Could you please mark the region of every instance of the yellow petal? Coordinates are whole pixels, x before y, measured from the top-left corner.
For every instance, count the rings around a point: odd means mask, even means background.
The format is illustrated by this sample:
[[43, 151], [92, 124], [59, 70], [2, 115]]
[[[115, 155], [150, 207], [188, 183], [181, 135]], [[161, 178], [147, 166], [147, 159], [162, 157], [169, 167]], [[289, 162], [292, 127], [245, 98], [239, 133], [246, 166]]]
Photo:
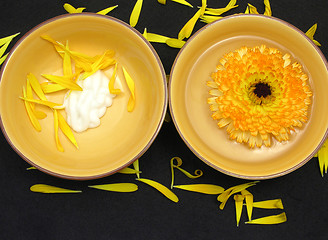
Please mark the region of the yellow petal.
[[58, 120], [59, 126], [61, 130], [64, 134], [71, 142], [77, 149], [78, 147], [78, 145], [76, 141], [72, 131], [71, 129], [64, 118], [61, 114], [62, 113], [58, 112]]
[[226, 7], [222, 8], [206, 8], [205, 13], [206, 14], [218, 16], [221, 15], [226, 12], [234, 8], [238, 7], [238, 5], [236, 5], [237, 0], [231, 0], [227, 5]]
[[186, 38], [189, 38], [192, 33], [192, 32], [197, 21], [201, 15], [202, 11], [202, 8], [198, 10], [194, 15], [183, 27], [180, 31], [178, 35], [178, 39], [182, 40]]
[[277, 215], [275, 215], [269, 216], [256, 219], [255, 219], [252, 220], [244, 223], [248, 224], [277, 224], [282, 223], [287, 221], [287, 218], [285, 212], [282, 213]]
[[141, 171], [138, 171], [134, 169], [127, 167], [119, 171], [118, 172], [118, 173], [125, 174], [134, 174], [141, 173]]
[[146, 39], [150, 42], [165, 43], [166, 43], [166, 41], [170, 38], [159, 34], [152, 33], [148, 33], [147, 31], [146, 35]]
[[217, 16], [202, 15], [204, 16], [200, 17], [201, 21], [206, 23], [210, 23], [218, 20], [222, 18], [223, 17]]
[[69, 13], [81, 13], [85, 8], [82, 7], [78, 8], [73, 7], [71, 4], [65, 3], [63, 6], [65, 10]]
[[109, 86], [109, 92], [112, 94], [120, 94], [121, 92], [121, 90], [119, 89], [115, 89], [114, 85], [115, 83], [117, 68], [117, 63], [116, 63], [111, 77], [109, 81], [108, 88]]
[[203, 16], [205, 12], [205, 10], [207, 6], [207, 0], [202, 0], [202, 5], [200, 9], [201, 11], [200, 12], [200, 16]]
[[47, 100], [46, 96], [45, 96], [40, 84], [36, 77], [32, 73], [28, 73], [30, 74], [27, 74], [27, 78], [32, 88], [38, 97], [42, 100], [47, 101]]
[[137, 1], [134, 7], [130, 16], [130, 25], [133, 27], [135, 27], [139, 19], [140, 14], [143, 2], [143, 0], [137, 0]]
[[264, 15], [268, 16], [272, 16], [272, 13], [270, 4], [269, 0], [264, 0], [265, 10]]
[[244, 196], [239, 194], [234, 196], [235, 204], [236, 220], [237, 226], [238, 228], [239, 224], [242, 212]]
[[319, 150], [317, 154], [319, 165], [320, 172], [322, 177], [324, 176], [324, 173], [327, 173], [328, 157], [328, 149], [327, 144], [328, 142], [326, 141]]
[[185, 41], [178, 39], [172, 38], [170, 38], [166, 40], [166, 44], [171, 47], [176, 48], [182, 48], [184, 46], [185, 42]]
[[163, 185], [155, 181], [148, 179], [141, 178], [137, 178], [137, 180], [145, 183], [151, 186], [156, 189], [169, 199], [174, 202], [178, 202], [179, 200], [177, 196], [169, 189]]
[[245, 198], [246, 203], [246, 207], [248, 216], [248, 220], [251, 221], [252, 217], [253, 205], [253, 196], [250, 192], [246, 190], [242, 190], [241, 193]]
[[[63, 72], [64, 76], [72, 76], [73, 74], [71, 60], [71, 58], [68, 52], [64, 52], [63, 61]], [[66, 48], [69, 52], [68, 42], [66, 44]]]
[[120, 192], [133, 192], [138, 190], [138, 186], [136, 184], [130, 183], [115, 183], [113, 184], [109, 184], [95, 185], [89, 186], [87, 187], [98, 189], [107, 191]]
[[166, 4], [166, 0], [158, 0], [158, 2], [164, 5]]
[[38, 168], [32, 167], [28, 167], [30, 168], [26, 168], [26, 170], [36, 170]]
[[171, 0], [174, 2], [180, 3], [180, 4], [188, 6], [192, 8], [194, 7], [188, 2], [184, 0]]
[[0, 65], [4, 62], [7, 57], [9, 53], [6, 54], [0, 58]]
[[[24, 100], [24, 104], [29, 118], [34, 128], [39, 132], [41, 131], [41, 126], [32, 109], [30, 103], [26, 101], [23, 99]], [[26, 91], [24, 87], [23, 88], [23, 98], [26, 98]]]
[[245, 12], [245, 14], [250, 14], [249, 7], [247, 5]]
[[24, 97], [19, 97], [23, 100], [31, 103], [35, 103], [41, 105], [49, 107], [53, 109], [57, 107], [57, 110], [58, 108], [59, 110], [58, 106], [59, 107], [63, 106], [60, 104], [48, 101], [40, 100], [36, 99], [32, 99]]
[[128, 112], [132, 112], [135, 106], [135, 84], [133, 80], [129, 74], [124, 67], [122, 67], [125, 79], [131, 94], [131, 95], [128, 102], [127, 108]]
[[0, 49], [0, 57], [2, 57], [8, 47], [10, 43], [10, 41], [6, 42]]
[[9, 42], [15, 37], [21, 33], [17, 33], [6, 37], [1, 38], [0, 41], [0, 46], [4, 45], [5, 43]]
[[138, 159], [133, 162], [133, 166], [136, 172], [137, 177], [139, 180], [140, 176], [139, 161]]
[[259, 14], [256, 7], [248, 3], [248, 6], [250, 14]]
[[44, 184], [36, 184], [32, 186], [31, 185], [30, 189], [32, 192], [47, 193], [80, 193], [83, 191], [78, 190], [74, 190], [66, 189], [58, 187], [48, 185]]
[[274, 199], [272, 200], [268, 200], [255, 202], [253, 203], [253, 207], [259, 208], [270, 209], [284, 209], [282, 202], [282, 200], [280, 199]]
[[176, 188], [189, 191], [190, 191], [207, 194], [211, 194], [216, 195], [222, 193], [224, 190], [225, 189], [220, 186], [211, 184], [191, 184], [187, 185], [176, 185], [172, 187]]
[[55, 136], [55, 140], [58, 151], [63, 152], [64, 152], [64, 150], [60, 142], [58, 134], [58, 129], [59, 123], [58, 118], [58, 114], [57, 110], [55, 110], [53, 111], [54, 115], [54, 122]]
[[218, 196], [217, 200], [221, 202], [220, 207], [221, 211], [223, 209], [226, 203], [230, 196], [234, 194], [242, 191], [249, 187], [254, 185], [260, 181], [253, 181], [255, 182], [251, 182], [234, 186], [226, 190]]
[[47, 117], [47, 114], [41, 111], [35, 110], [33, 110], [35, 115], [37, 119], [43, 119]]
[[116, 6], [109, 7], [100, 11], [97, 12], [97, 14], [105, 15], [112, 11], [113, 10], [118, 7], [118, 5], [114, 5]]
[[46, 82], [45, 82], [41, 84], [41, 87], [43, 91], [45, 94], [50, 93], [52, 93], [57, 92], [63, 90], [64, 90], [68, 89], [59, 84], [54, 84]]
[[78, 84], [73, 81], [73, 76], [58, 76], [46, 74], [41, 75], [48, 80], [54, 83], [56, 83], [60, 85], [65, 88], [72, 90], [76, 90], [81, 91], [83, 90]]
[[321, 45], [318, 41], [314, 40], [314, 35], [317, 29], [317, 23], [315, 24], [308, 30], [307, 31], [305, 34], [307, 35], [305, 36], [308, 36], [317, 46], [321, 46]]

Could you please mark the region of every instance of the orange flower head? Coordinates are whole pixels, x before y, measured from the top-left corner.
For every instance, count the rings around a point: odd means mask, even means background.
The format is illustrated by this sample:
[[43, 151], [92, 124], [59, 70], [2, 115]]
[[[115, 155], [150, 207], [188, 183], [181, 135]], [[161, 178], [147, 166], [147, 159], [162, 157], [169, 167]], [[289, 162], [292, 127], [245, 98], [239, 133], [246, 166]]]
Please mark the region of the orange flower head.
[[220, 128], [226, 127], [227, 132], [230, 134], [230, 138], [240, 143], [248, 143], [250, 147], [271, 146], [271, 136], [280, 142], [288, 140], [291, 131], [295, 130], [296, 127], [300, 128], [307, 120], [308, 111], [311, 100], [312, 93], [308, 82], [308, 76], [304, 73], [301, 65], [298, 62], [292, 63], [290, 55], [287, 53], [283, 55], [279, 50], [262, 45], [251, 48], [243, 47], [227, 54], [221, 59], [216, 72], [211, 75], [213, 80], [206, 83], [212, 89], [208, 92], [213, 97], [208, 98], [208, 103], [212, 112], [212, 118], [218, 121], [217, 123]]

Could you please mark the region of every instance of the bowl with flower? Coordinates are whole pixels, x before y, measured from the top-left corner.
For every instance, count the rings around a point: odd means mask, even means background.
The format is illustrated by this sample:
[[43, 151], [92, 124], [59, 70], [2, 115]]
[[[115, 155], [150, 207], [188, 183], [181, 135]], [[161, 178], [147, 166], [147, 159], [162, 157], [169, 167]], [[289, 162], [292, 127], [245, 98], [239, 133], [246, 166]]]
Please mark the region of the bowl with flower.
[[326, 139], [328, 126], [327, 109], [328, 96], [325, 89], [328, 85], [328, 68], [327, 61], [322, 53], [312, 40], [294, 26], [282, 20], [273, 17], [249, 14], [251, 15], [235, 15], [223, 18], [199, 30], [185, 45], [179, 53], [172, 68], [169, 91], [170, 99], [170, 108], [174, 123], [181, 137], [192, 151], [207, 164], [222, 172], [232, 176], [249, 179], [266, 179], [281, 176], [291, 172], [303, 165], [312, 158]]

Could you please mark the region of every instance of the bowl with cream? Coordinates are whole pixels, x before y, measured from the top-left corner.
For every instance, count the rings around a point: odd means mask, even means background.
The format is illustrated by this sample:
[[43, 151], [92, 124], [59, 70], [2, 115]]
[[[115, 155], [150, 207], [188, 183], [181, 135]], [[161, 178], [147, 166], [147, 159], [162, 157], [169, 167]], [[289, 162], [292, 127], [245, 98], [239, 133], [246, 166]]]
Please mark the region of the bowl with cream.
[[89, 13], [69, 14], [56, 17], [38, 25], [23, 36], [12, 49], [1, 70], [0, 99], [1, 129], [8, 142], [17, 153], [31, 165], [44, 172], [62, 178], [81, 180], [94, 179], [110, 175], [128, 166], [140, 157], [151, 145], [158, 133], [163, 122], [167, 106], [167, 93], [165, 73], [161, 62], [155, 51], [139, 32], [123, 22], [111, 17]]

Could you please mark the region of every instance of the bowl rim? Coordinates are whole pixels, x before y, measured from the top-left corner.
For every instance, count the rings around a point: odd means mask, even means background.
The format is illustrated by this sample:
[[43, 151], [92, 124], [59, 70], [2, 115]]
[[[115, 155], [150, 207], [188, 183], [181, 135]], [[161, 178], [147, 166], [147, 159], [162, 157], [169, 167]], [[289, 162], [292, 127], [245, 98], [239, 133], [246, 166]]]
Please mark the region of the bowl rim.
[[288, 22], [284, 20], [271, 16], [262, 15], [256, 14], [243, 14], [239, 15], [232, 15], [224, 17], [208, 24], [203, 27], [194, 33], [188, 40], [180, 50], [177, 55], [172, 66], [170, 73], [170, 77], [168, 83], [169, 105], [169, 109], [171, 114], [172, 120], [180, 136], [187, 146], [198, 158], [211, 167], [229, 176], [243, 179], [254, 180], [263, 180], [270, 179], [282, 176], [292, 172], [305, 164], [314, 156], [324, 143], [328, 136], [328, 127], [326, 130], [323, 137], [317, 147], [304, 159], [297, 164], [291, 167], [280, 172], [275, 173], [266, 175], [260, 176], [245, 175], [232, 172], [226, 170], [213, 164], [194, 149], [184, 136], [174, 115], [172, 103], [172, 79], [173, 73], [181, 55], [188, 46], [193, 39], [198, 37], [199, 33], [200, 34], [209, 27], [211, 27], [216, 24], [220, 24], [223, 20], [224, 21], [235, 18], [259, 18], [266, 19], [279, 22], [289, 28], [297, 32], [304, 37], [314, 47], [316, 51], [319, 55], [325, 66], [328, 72], [328, 64], [327, 60], [322, 52], [308, 36], [302, 31], [295, 26]]
[[10, 50], [9, 54], [4, 62], [1, 67], [0, 74], [0, 83], [2, 80], [3, 74], [7, 65], [11, 58], [14, 53], [21, 43], [35, 31], [44, 26], [55, 21], [68, 18], [83, 17], [93, 17], [106, 19], [106, 20], [115, 22], [128, 29], [138, 36], [137, 37], [141, 39], [149, 49], [156, 60], [158, 66], [159, 66], [162, 78], [164, 93], [164, 101], [163, 108], [160, 119], [156, 128], [151, 138], [142, 150], [134, 157], [120, 167], [101, 174], [84, 176], [74, 176], [57, 173], [53, 171], [44, 168], [36, 164], [31, 160], [26, 157], [23, 152], [22, 152], [14, 145], [6, 131], [1, 116], [2, 114], [0, 110], [0, 127], [3, 134], [5, 138], [14, 151], [24, 160], [30, 165], [47, 174], [57, 177], [70, 180], [90, 180], [102, 178], [113, 174], [125, 168], [130, 165], [135, 161], [139, 159], [149, 148], [156, 138], [163, 124], [165, 116], [168, 106], [168, 95], [167, 82], [166, 77], [165, 70], [157, 52], [151, 44], [139, 31], [128, 24], [121, 20], [111, 16], [98, 14], [89, 12], [84, 13], [62, 14], [46, 20], [40, 23], [29, 30], [18, 40]]

